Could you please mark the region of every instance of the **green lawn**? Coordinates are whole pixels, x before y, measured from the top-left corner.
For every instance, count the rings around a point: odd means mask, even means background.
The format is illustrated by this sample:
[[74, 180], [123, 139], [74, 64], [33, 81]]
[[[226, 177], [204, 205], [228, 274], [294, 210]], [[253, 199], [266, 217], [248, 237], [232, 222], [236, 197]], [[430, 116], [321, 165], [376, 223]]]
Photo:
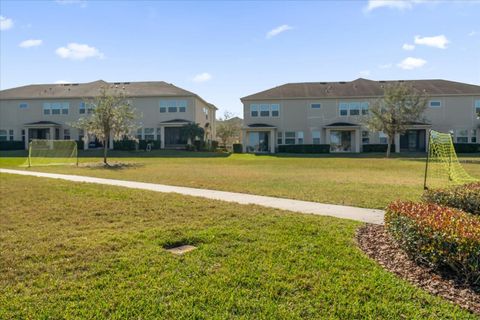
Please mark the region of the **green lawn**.
[[[85, 163], [99, 163], [101, 160], [99, 151], [82, 152], [80, 167], [58, 166], [34, 167], [30, 170], [83, 175], [128, 180], [205, 188], [289, 198], [312, 201], [375, 208], [382, 208], [395, 199], [405, 199], [416, 200], [421, 195], [423, 187], [424, 159], [420, 157], [399, 157], [391, 159], [385, 159], [383, 154], [371, 155], [364, 154], [343, 156], [335, 155], [309, 156], [259, 156], [248, 154], [225, 155], [208, 153], [193, 153], [169, 151], [143, 152], [111, 152], [111, 161], [120, 161], [137, 164], [132, 167], [121, 169], [112, 169], [85, 167]], [[0, 167], [17, 167], [25, 162], [24, 153], [2, 152], [0, 156]], [[480, 155], [476, 154], [468, 158], [479, 162], [463, 164], [467, 171], [475, 176], [480, 177]]]
[[[92, 318], [105, 319], [221, 319], [232, 318], [255, 319], [311, 319], [316, 318], [361, 319], [472, 319], [476, 317], [446, 301], [428, 294], [385, 271], [356, 248], [353, 238], [360, 223], [332, 218], [295, 214], [253, 206], [245, 206], [184, 196], [29, 177], [0, 174], [0, 319]], [[168, 253], [162, 248], [175, 243], [189, 243], [197, 245], [198, 249], [180, 257]], [[240, 156], [233, 159], [235, 167], [248, 166], [249, 157]], [[265, 158], [253, 167], [264, 166], [282, 159]], [[319, 165], [313, 160], [305, 159], [310, 166]], [[413, 166], [415, 162], [405, 161], [405, 166]], [[164, 161], [170, 167], [174, 167], [174, 162]], [[131, 177], [135, 173], [126, 171]]]

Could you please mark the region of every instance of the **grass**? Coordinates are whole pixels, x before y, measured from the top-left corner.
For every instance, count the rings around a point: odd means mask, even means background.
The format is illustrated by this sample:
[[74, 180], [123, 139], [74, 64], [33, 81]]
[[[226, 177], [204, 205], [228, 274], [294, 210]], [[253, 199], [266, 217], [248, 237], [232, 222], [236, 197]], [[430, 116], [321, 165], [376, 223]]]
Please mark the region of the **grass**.
[[[121, 169], [109, 169], [85, 166], [86, 163], [100, 163], [100, 153], [93, 151], [81, 153], [80, 167], [62, 166], [34, 167], [30, 170], [93, 176], [98, 177], [195, 187], [289, 198], [327, 203], [350, 205], [371, 208], [384, 208], [387, 204], [396, 199], [417, 200], [423, 191], [424, 158], [420, 155], [395, 157], [391, 159], [385, 159], [383, 154], [316, 155], [290, 156], [285, 155], [257, 156], [249, 154], [235, 154], [229, 156], [225, 154], [168, 151], [144, 152], [111, 152], [111, 161], [133, 162], [137, 165]], [[16, 167], [25, 162], [25, 153], [3, 152], [0, 161], [0, 167]], [[468, 172], [474, 176], [480, 177], [480, 166], [476, 161], [480, 161], [480, 155], [470, 155], [470, 162], [463, 165]]]
[[[355, 230], [362, 224], [356, 222], [325, 217], [294, 214], [255, 206], [245, 206], [176, 195], [11, 175], [1, 174], [0, 190], [0, 319], [18, 318], [159, 319], [316, 319], [356, 319], [360, 318], [383, 319], [475, 319], [473, 315], [444, 300], [430, 295], [387, 272], [358, 250], [354, 241]], [[174, 243], [194, 244], [199, 248], [179, 258], [162, 249]], [[252, 161], [241, 157], [236, 161]]]

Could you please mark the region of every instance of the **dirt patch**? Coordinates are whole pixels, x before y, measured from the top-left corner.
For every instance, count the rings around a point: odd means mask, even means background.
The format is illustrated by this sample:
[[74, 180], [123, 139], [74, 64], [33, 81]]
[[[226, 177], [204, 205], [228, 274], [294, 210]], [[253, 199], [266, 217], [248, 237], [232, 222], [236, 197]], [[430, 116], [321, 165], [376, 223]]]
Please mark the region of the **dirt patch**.
[[369, 257], [375, 260], [387, 270], [394, 273], [398, 276], [431, 293], [442, 297], [457, 304], [462, 307], [476, 314], [480, 314], [480, 286], [473, 287], [463, 283], [453, 275], [448, 273], [435, 270], [418, 264], [407, 255], [393, 240], [388, 234], [383, 225], [374, 225], [368, 224], [364, 227], [360, 228], [357, 232], [356, 239], [359, 246]]
[[77, 166], [84, 168], [99, 169], [118, 170], [132, 168], [137, 168], [145, 166], [143, 165], [145, 164], [130, 162], [109, 162], [107, 166], [102, 162], [88, 162], [86, 163], [81, 163]]

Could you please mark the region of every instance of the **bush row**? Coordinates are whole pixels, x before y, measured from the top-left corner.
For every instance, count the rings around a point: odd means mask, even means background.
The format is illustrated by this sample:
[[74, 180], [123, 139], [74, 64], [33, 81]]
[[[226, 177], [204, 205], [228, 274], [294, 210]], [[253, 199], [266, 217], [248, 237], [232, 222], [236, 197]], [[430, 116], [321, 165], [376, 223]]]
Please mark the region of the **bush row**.
[[457, 209], [430, 203], [417, 203], [396, 201], [388, 206], [385, 217], [385, 222], [387, 230], [405, 251], [420, 263], [425, 263], [433, 267], [447, 268], [460, 276], [469, 283], [480, 284], [480, 218]]
[[[365, 144], [361, 147], [363, 148], [363, 152], [381, 152], [383, 153], [387, 151], [388, 144]], [[395, 146], [393, 143], [391, 146], [391, 152], [394, 153], [395, 151]]]
[[279, 145], [278, 148], [278, 152], [281, 153], [329, 153], [330, 151], [330, 145], [326, 144], [299, 144], [297, 145]]
[[480, 182], [473, 183], [447, 188], [428, 190], [424, 192], [423, 197], [424, 201], [450, 207], [456, 208], [473, 214], [480, 215]]
[[0, 141], [0, 150], [24, 150], [25, 148], [25, 142], [21, 141]]
[[480, 152], [480, 144], [476, 143], [454, 143], [454, 148], [457, 153], [475, 153]]

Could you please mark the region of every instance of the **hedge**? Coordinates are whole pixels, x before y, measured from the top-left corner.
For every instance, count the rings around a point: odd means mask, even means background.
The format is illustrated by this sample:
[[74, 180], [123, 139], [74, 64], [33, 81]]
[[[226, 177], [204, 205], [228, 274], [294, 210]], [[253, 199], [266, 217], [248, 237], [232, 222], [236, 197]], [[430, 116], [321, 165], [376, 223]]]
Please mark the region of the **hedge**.
[[388, 205], [385, 216], [385, 223], [387, 230], [403, 249], [418, 262], [423, 263], [435, 268], [445, 268], [456, 274], [465, 281], [474, 284], [480, 284], [480, 218], [457, 209], [429, 203], [418, 203], [398, 201]]
[[330, 151], [330, 145], [326, 144], [300, 144], [298, 145], [279, 145], [278, 148], [278, 152], [281, 153], [329, 153]]
[[480, 144], [474, 143], [454, 143], [454, 148], [457, 153], [475, 153], [480, 152]]
[[241, 144], [233, 144], [232, 149], [233, 147], [233, 153], [242, 153], [243, 151], [243, 145]]
[[151, 144], [151, 148], [154, 149], [160, 149], [161, 147], [161, 141], [157, 140], [139, 140], [138, 143], [138, 148], [141, 150], [146, 150], [147, 148], [147, 144]]
[[438, 189], [426, 190], [423, 195], [423, 200], [427, 202], [434, 203], [459, 209], [473, 214], [480, 215], [480, 182], [473, 183], [442, 189]]
[[119, 141], [114, 141], [114, 150], [116, 150], [129, 151], [136, 150], [137, 146], [137, 142], [134, 140], [117, 140]]
[[25, 148], [25, 142], [21, 141], [0, 141], [0, 150], [24, 150]]
[[84, 148], [84, 141], [82, 140], [78, 140], [76, 141], [77, 145], [77, 150], [83, 150]]
[[[387, 151], [388, 144], [364, 144], [363, 147], [363, 152], [381, 152], [383, 153]], [[393, 143], [391, 146], [391, 151], [392, 153], [395, 152], [395, 146]]]

